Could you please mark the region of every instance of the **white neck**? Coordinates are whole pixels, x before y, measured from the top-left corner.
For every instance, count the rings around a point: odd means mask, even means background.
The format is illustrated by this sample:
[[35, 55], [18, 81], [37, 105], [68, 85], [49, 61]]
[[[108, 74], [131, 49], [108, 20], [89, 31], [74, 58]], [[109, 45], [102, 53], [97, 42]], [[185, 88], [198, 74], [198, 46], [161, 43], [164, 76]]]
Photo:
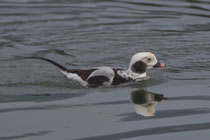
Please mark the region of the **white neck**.
[[136, 73], [132, 71], [128, 70], [128, 71], [130, 74], [130, 76], [131, 74], [134, 79], [138, 79], [147, 77], [146, 72], [142, 73]]

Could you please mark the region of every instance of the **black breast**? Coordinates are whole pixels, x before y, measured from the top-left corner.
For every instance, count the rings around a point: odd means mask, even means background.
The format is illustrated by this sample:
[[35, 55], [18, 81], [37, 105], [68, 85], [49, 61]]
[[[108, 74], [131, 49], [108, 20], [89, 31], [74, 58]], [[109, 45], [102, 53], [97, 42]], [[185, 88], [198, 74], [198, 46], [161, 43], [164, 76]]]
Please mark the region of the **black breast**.
[[117, 73], [119, 71], [126, 71], [123, 69], [113, 69], [115, 74], [112, 84], [113, 85], [118, 85], [122, 83], [126, 83], [127, 82], [131, 80], [129, 79], [124, 78]]

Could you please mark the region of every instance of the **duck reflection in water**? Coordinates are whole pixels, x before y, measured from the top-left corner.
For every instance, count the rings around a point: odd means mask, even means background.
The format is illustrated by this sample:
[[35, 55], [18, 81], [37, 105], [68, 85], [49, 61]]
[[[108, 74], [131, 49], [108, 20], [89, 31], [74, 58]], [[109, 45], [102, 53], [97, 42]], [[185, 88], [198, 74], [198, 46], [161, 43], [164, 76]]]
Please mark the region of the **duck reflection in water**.
[[131, 102], [135, 109], [137, 114], [139, 114], [143, 116], [155, 116], [155, 108], [158, 102], [165, 101], [168, 99], [163, 96], [165, 95], [153, 93], [146, 90], [147, 89], [140, 88], [138, 89], [136, 89], [132, 91], [130, 95], [131, 95]]

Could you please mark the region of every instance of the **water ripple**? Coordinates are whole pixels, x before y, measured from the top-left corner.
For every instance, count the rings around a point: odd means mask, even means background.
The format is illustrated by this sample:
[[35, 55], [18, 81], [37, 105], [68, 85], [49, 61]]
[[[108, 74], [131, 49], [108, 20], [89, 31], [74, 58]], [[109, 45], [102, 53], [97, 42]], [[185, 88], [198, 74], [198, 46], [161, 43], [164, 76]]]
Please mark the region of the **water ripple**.
[[185, 132], [190, 131], [194, 131], [210, 129], [210, 124], [208, 121], [207, 123], [193, 124], [178, 125], [170, 126], [166, 126], [153, 128], [143, 129], [131, 131], [119, 133], [110, 134], [98, 136], [95, 136], [83, 138], [79, 138], [79, 140], [96, 140], [101, 139], [99, 140], [116, 139], [120, 139], [131, 138], [152, 135], [164, 134], [171, 133]]

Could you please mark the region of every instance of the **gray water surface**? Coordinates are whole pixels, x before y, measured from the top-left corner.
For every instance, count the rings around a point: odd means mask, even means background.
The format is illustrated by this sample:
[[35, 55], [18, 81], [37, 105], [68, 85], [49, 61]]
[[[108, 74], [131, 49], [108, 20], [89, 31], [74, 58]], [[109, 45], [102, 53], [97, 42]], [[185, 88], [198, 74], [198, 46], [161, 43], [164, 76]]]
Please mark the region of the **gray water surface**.
[[[168, 139], [172, 140], [183, 139], [188, 140], [209, 139], [210, 123], [210, 43], [210, 2], [206, 0], [176, 0], [170, 1], [162, 0], [45, 0], [0, 0], [0, 140], [11, 140], [18, 139], [25, 140], [39, 140], [106, 139], [153, 140]], [[40, 56], [52, 59], [69, 68], [83, 68], [99, 66], [110, 66], [127, 68], [131, 55], [142, 51], [149, 51], [155, 53], [159, 60], [167, 64], [168, 68], [150, 70], [148, 74], [151, 79], [136, 84], [109, 88], [85, 89], [75, 82], [67, 79], [53, 65], [37, 60], [20, 60], [18, 56]], [[132, 102], [132, 94], [134, 90], [151, 94], [163, 95], [168, 100], [157, 102], [155, 116], [147, 117], [136, 113], [134, 104]]]

